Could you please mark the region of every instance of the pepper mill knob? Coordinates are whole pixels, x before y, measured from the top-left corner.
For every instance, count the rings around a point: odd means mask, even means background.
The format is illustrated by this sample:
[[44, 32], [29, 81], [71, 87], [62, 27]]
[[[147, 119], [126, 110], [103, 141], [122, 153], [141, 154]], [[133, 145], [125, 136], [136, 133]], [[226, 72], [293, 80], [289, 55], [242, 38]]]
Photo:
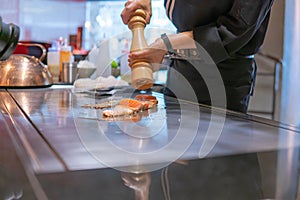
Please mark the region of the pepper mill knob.
[[[137, 9], [134, 14], [129, 21], [128, 24], [129, 29], [132, 31], [132, 42], [130, 50], [130, 52], [133, 52], [142, 50], [148, 47], [147, 43], [144, 36], [144, 31], [146, 24], [146, 13], [141, 9]], [[153, 74], [151, 66], [147, 61], [142, 59], [137, 59], [139, 60], [134, 60], [131, 69], [131, 83], [133, 87], [139, 90], [144, 90], [148, 89], [153, 86]]]

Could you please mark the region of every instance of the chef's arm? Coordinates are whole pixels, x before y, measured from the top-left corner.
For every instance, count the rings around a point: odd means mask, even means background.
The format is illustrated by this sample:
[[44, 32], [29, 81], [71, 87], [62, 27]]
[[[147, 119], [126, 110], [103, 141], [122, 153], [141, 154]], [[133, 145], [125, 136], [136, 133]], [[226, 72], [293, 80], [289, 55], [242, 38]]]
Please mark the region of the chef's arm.
[[[130, 65], [131, 67], [135, 60], [140, 59], [147, 60], [147, 62], [151, 63], [154, 71], [158, 70], [160, 67], [160, 62], [161, 64], [163, 59], [166, 54], [167, 54], [168, 50], [166, 45], [162, 38], [158, 38], [151, 44], [150, 44], [148, 48], [139, 51], [133, 52], [130, 53], [128, 57], [129, 67]], [[184, 32], [176, 34], [172, 34], [167, 36], [173, 49], [185, 49], [196, 48], [195, 41], [194, 43], [193, 36], [193, 32], [191, 31], [187, 31], [189, 32]]]
[[[187, 49], [192, 48], [205, 49], [214, 61], [216, 63], [221, 62], [239, 53], [246, 54], [253, 54], [258, 49], [254, 49], [261, 45], [255, 44], [257, 37], [261, 37], [264, 35], [256, 33], [265, 31], [260, 27], [266, 27], [264, 23], [268, 22], [269, 13], [273, 0], [260, 0], [254, 1], [234, 0], [232, 7], [227, 13], [219, 17], [215, 22], [194, 28], [193, 30], [172, 35], [168, 35], [168, 39], [173, 49]], [[136, 59], [147, 58], [150, 63], [160, 63], [167, 51], [167, 44], [160, 38], [149, 46], [151, 48], [144, 51], [138, 52], [130, 55], [129, 62]], [[252, 47], [249, 43], [253, 43]]]
[[[186, 31], [188, 32], [184, 32], [176, 34], [171, 34], [167, 36], [171, 46], [172, 46], [173, 49], [189, 49], [196, 48], [196, 45], [194, 41], [193, 35], [193, 31]], [[156, 45], [162, 49], [168, 50], [167, 49], [166, 41], [165, 40], [164, 42], [162, 38], [160, 38], [155, 41], [159, 44]]]
[[269, 15], [269, 11], [272, 4], [274, 0], [261, 0], [251, 1], [239, 0], [235, 0], [229, 12], [224, 15], [219, 17], [215, 22], [204, 26], [200, 26], [193, 29], [193, 36], [197, 44], [204, 48], [209, 53], [213, 60], [217, 63], [222, 61], [228, 58], [238, 52], [254, 37], [256, 32], [260, 31], [259, 29], [262, 23], [267, 23], [267, 19]]

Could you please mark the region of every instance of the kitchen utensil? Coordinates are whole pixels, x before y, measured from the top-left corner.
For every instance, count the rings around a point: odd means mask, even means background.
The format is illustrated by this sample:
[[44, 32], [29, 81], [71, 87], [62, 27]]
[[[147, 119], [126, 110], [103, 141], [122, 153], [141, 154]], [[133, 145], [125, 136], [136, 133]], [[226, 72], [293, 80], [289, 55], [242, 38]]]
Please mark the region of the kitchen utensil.
[[[145, 90], [151, 88], [153, 84], [153, 77], [151, 65], [146, 61], [142, 59], [137, 59], [133, 61], [131, 69], [131, 83], [133, 87], [139, 90]], [[130, 50], [132, 52], [136, 52], [144, 49], [148, 47], [148, 45], [144, 36], [144, 29], [146, 25], [146, 14], [143, 10], [139, 9], [137, 10], [136, 10], [132, 18], [129, 20], [128, 25], [129, 28], [132, 32], [132, 42]]]
[[4, 61], [0, 61], [0, 87], [10, 88], [37, 87], [47, 87], [53, 85], [53, 80], [51, 75], [49, 71], [41, 61], [45, 57], [46, 53], [46, 48], [39, 44], [21, 44], [27, 46], [39, 46], [42, 50], [42, 54], [40, 58], [36, 58], [36, 57], [23, 54], [15, 54], [11, 55], [8, 59]]

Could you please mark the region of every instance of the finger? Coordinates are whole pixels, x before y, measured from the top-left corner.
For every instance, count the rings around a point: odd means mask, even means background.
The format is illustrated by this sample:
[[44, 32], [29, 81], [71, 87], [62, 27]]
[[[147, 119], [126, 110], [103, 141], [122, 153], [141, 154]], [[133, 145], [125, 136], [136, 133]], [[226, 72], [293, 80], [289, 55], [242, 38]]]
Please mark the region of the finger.
[[131, 68], [133, 64], [133, 60], [129, 58], [128, 59], [128, 66]]
[[124, 4], [124, 8], [122, 12], [121, 11], [121, 16], [123, 23], [127, 25], [132, 14], [134, 6], [133, 2], [130, 0], [128, 1]]
[[146, 13], [146, 19], [145, 19], [147, 24], [151, 23], [150, 22], [151, 17], [151, 13], [147, 12]]
[[155, 72], [159, 70], [161, 66], [161, 64], [159, 63], [152, 63], [151, 65], [153, 72]]
[[140, 58], [140, 51], [138, 52], [133, 52], [129, 53], [128, 58], [128, 59], [132, 60], [136, 60], [136, 59]]
[[127, 17], [126, 13], [125, 9], [124, 9], [121, 14], [122, 15], [120, 15], [123, 22], [123, 23], [127, 25], [128, 23], [128, 15]]
[[127, 25], [132, 15], [133, 15], [133, 11], [132, 6], [128, 6], [124, 8], [121, 14], [121, 16], [123, 23]]

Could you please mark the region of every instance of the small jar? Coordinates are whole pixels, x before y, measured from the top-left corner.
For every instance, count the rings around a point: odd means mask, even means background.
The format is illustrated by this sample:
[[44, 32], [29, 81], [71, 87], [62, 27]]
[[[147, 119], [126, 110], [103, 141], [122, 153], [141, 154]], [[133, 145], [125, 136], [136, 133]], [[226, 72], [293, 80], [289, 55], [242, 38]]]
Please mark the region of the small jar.
[[62, 82], [68, 84], [73, 84], [77, 77], [78, 72], [77, 63], [75, 62], [70, 63], [68, 62], [64, 62], [63, 65], [63, 72], [61, 77], [62, 77], [61, 83]]

